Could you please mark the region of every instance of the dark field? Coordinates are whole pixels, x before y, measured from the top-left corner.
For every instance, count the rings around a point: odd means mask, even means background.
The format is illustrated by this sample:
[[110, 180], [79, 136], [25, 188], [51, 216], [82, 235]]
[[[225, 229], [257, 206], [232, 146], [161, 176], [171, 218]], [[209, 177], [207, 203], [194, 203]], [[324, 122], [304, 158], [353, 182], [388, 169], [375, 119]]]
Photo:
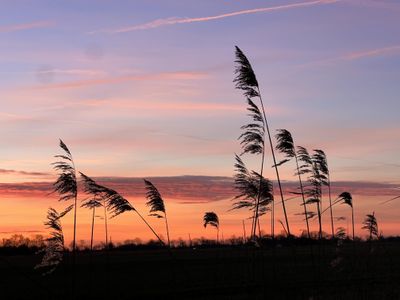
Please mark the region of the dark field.
[[400, 245], [399, 241], [348, 242], [338, 246], [335, 242], [327, 241], [320, 244], [306, 245], [265, 245], [261, 248], [247, 247], [189, 248], [173, 249], [170, 253], [167, 249], [131, 250], [115, 250], [96, 252], [91, 256], [90, 252], [78, 252], [75, 282], [73, 280], [71, 263], [72, 257], [67, 255], [63, 264], [52, 274], [42, 277], [39, 271], [32, 268], [39, 262], [41, 256], [32, 254], [22, 255], [2, 255], [0, 261], [0, 299], [92, 299], [96, 298], [121, 299], [207, 299], [400, 299]]

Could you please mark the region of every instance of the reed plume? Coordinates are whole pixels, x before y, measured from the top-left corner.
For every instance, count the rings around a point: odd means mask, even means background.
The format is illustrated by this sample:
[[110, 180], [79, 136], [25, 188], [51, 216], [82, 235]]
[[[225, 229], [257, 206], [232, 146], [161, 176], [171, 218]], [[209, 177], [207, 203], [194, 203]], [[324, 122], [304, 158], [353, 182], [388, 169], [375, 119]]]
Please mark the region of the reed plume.
[[153, 216], [159, 218], [163, 218], [165, 219], [166, 231], [167, 235], [168, 247], [171, 247], [169, 231], [168, 220], [165, 206], [164, 201], [161, 195], [156, 187], [149, 181], [144, 179], [144, 181], [146, 188], [146, 196], [148, 200], [149, 201], [145, 204], [150, 207], [150, 216]]
[[73, 206], [74, 210], [73, 233], [73, 245], [72, 247], [74, 259], [75, 261], [76, 249], [76, 235], [77, 219], [76, 221], [77, 213], [77, 197], [78, 193], [77, 186], [76, 170], [74, 162], [72, 155], [70, 151], [64, 142], [60, 139], [59, 145], [63, 150], [65, 154], [55, 155], [55, 158], [60, 159], [52, 164], [54, 168], [58, 173], [58, 177], [53, 186], [54, 189], [53, 192], [58, 192], [60, 201], [66, 201], [73, 200], [74, 202]]
[[150, 225], [133, 205], [126, 199], [116, 191], [114, 190], [99, 184], [89, 177], [82, 173], [80, 173], [85, 180], [86, 184], [85, 189], [88, 193], [99, 195], [105, 205], [105, 209], [110, 212], [111, 216], [110, 218], [113, 218], [125, 212], [130, 211], [134, 211], [142, 220], [146, 225], [152, 232], [160, 242], [160, 243], [164, 245], [164, 243], [159, 236]]
[[219, 236], [219, 219], [216, 213], [214, 212], [207, 212], [204, 214], [203, 221], [205, 229], [208, 225], [215, 227], [217, 231], [217, 242], [218, 244]]
[[368, 231], [369, 233], [369, 239], [372, 240], [373, 236], [378, 237], [378, 224], [375, 215], [374, 211], [372, 214], [367, 214], [362, 224], [363, 224], [362, 229], [364, 229]]
[[35, 269], [42, 269], [46, 270], [41, 275], [47, 275], [53, 273], [61, 263], [62, 263], [65, 249], [64, 244], [64, 236], [60, 219], [73, 209], [74, 205], [70, 205], [63, 211], [59, 213], [53, 208], [49, 207], [47, 214], [47, 221], [44, 222], [47, 228], [52, 229], [50, 236], [46, 241], [47, 242], [44, 248], [38, 252], [44, 252], [41, 262], [35, 266]]
[[[333, 209], [331, 195], [331, 186], [330, 175], [328, 165], [327, 157], [324, 151], [319, 149], [314, 149], [314, 153], [313, 158], [315, 160], [318, 167], [319, 171], [322, 176], [321, 181], [323, 185], [327, 186], [328, 190], [329, 204], [330, 215], [331, 221], [331, 231], [333, 239], [335, 237], [334, 226], [334, 222]], [[320, 202], [321, 208], [322, 211], [322, 201]], [[322, 196], [321, 194], [321, 198], [322, 200]]]
[[353, 240], [355, 239], [355, 235], [354, 214], [353, 199], [351, 193], [347, 192], [342, 192], [338, 197], [338, 198], [334, 203], [333, 205], [337, 203], [342, 203], [350, 206], [351, 207], [352, 215], [352, 232]]
[[[244, 153], [262, 154], [260, 170], [260, 179], [263, 177], [265, 154], [264, 140], [265, 132], [267, 132], [269, 143], [277, 178], [282, 204], [284, 214], [288, 233], [290, 236], [290, 230], [282, 188], [277, 164], [265, 110], [263, 100], [261, 96], [259, 85], [254, 71], [248, 59], [239, 47], [235, 46], [236, 51], [235, 52], [236, 58], [235, 63], [236, 63], [234, 83], [236, 88], [242, 90], [244, 95], [247, 99], [249, 106], [248, 110], [256, 115], [257, 119], [252, 119], [258, 123], [246, 125], [241, 128], [250, 133], [241, 136], [242, 140], [242, 146], [247, 144], [252, 145], [248, 148], [244, 147]], [[259, 195], [256, 202], [254, 215], [255, 223], [257, 223], [259, 213], [258, 211], [260, 199], [260, 195]], [[272, 209], [271, 213], [272, 217], [272, 235], [274, 238], [274, 206], [272, 202]], [[261, 109], [251, 100], [253, 98], [258, 98], [260, 103]], [[260, 180], [259, 187], [259, 192], [261, 192], [262, 181]], [[252, 235], [255, 236], [255, 226], [254, 226]]]
[[296, 150], [295, 144], [293, 138], [291, 134], [288, 130], [284, 129], [278, 129], [275, 137], [277, 141], [276, 148], [277, 150], [285, 155], [286, 159], [285, 159], [278, 163], [279, 166], [289, 161], [290, 159], [295, 158], [296, 166], [296, 171], [295, 173], [298, 177], [300, 187], [300, 191], [302, 198], [302, 204], [303, 204], [308, 238], [310, 238], [309, 220], [309, 214], [307, 210], [304, 188], [301, 176], [298, 156]]
[[[298, 174], [303, 175], [307, 174], [307, 185], [304, 190], [304, 193], [306, 197], [306, 204], [316, 204], [319, 227], [319, 238], [322, 239], [322, 222], [320, 205], [321, 191], [322, 186], [321, 179], [321, 175], [319, 171], [318, 167], [316, 163], [312, 158], [306, 148], [301, 146], [297, 146], [297, 157], [301, 164], [299, 168]], [[310, 214], [306, 213], [306, 219], [309, 219]]]
[[[268, 206], [271, 205], [274, 200], [272, 182], [263, 177], [258, 173], [254, 171], [249, 171], [240, 156], [235, 155], [235, 168], [236, 172], [234, 176], [234, 186], [238, 193], [233, 199], [235, 201], [232, 209], [236, 209], [247, 208], [253, 211], [252, 224], [252, 231], [257, 225], [254, 215], [254, 210], [258, 208], [258, 217], [264, 214], [269, 210]], [[258, 207], [255, 205], [258, 201]]]

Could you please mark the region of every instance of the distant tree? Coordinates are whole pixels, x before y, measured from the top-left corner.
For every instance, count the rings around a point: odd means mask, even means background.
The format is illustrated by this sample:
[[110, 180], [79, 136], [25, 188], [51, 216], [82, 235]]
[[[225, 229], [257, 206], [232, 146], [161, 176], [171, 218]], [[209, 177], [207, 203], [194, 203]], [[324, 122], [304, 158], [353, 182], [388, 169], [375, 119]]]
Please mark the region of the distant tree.
[[29, 238], [26, 237], [21, 234], [13, 234], [12, 236], [8, 238], [4, 238], [2, 243], [4, 247], [11, 247], [15, 248], [24, 246], [28, 247], [30, 242]]
[[373, 212], [372, 214], [367, 214], [362, 224], [363, 224], [362, 229], [364, 229], [368, 231], [369, 233], [369, 239], [372, 240], [374, 236], [378, 238], [378, 225], [377, 220]]
[[216, 228], [217, 232], [217, 242], [218, 244], [219, 236], [219, 219], [216, 213], [214, 212], [206, 212], [204, 215], [203, 220], [205, 229], [208, 226], [206, 225], [210, 225]]

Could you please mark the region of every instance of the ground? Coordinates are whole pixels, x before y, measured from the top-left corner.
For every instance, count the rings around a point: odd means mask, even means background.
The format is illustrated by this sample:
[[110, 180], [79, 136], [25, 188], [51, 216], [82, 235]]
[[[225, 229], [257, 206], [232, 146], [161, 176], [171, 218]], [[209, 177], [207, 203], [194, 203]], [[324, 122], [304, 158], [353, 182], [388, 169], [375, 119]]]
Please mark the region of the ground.
[[350, 242], [327, 241], [313, 244], [287, 242], [257, 246], [224, 246], [204, 248], [154, 249], [98, 251], [92, 254], [87, 251], [77, 253], [75, 270], [72, 263], [73, 259], [71, 253], [66, 254], [63, 264], [52, 274], [44, 276], [33, 267], [40, 261], [40, 254], [2, 255], [0, 261], [0, 280], [1, 299], [92, 299], [96, 298], [125, 299], [219, 299], [400, 299], [400, 241]]

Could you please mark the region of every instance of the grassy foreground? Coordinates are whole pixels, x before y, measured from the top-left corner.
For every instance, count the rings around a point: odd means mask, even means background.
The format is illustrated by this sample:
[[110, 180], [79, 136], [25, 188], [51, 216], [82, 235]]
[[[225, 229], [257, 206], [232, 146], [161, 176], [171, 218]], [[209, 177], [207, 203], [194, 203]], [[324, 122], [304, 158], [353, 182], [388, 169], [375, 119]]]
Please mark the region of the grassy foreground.
[[63, 264], [52, 274], [43, 277], [39, 271], [32, 268], [40, 261], [40, 256], [35, 254], [19, 255], [2, 255], [0, 261], [0, 289], [1, 299], [92, 299], [97, 298], [124, 299], [153, 299], [157, 298], [180, 299], [400, 299], [400, 241], [348, 242], [341, 244], [331, 241], [325, 241], [318, 244], [291, 244], [287, 242], [275, 245], [264, 245], [258, 248], [241, 246], [237, 247], [181, 248], [170, 251], [165, 249], [96, 251], [92, 256], [90, 252], [78, 252], [76, 272], [71, 267], [71, 257], [67, 254]]

